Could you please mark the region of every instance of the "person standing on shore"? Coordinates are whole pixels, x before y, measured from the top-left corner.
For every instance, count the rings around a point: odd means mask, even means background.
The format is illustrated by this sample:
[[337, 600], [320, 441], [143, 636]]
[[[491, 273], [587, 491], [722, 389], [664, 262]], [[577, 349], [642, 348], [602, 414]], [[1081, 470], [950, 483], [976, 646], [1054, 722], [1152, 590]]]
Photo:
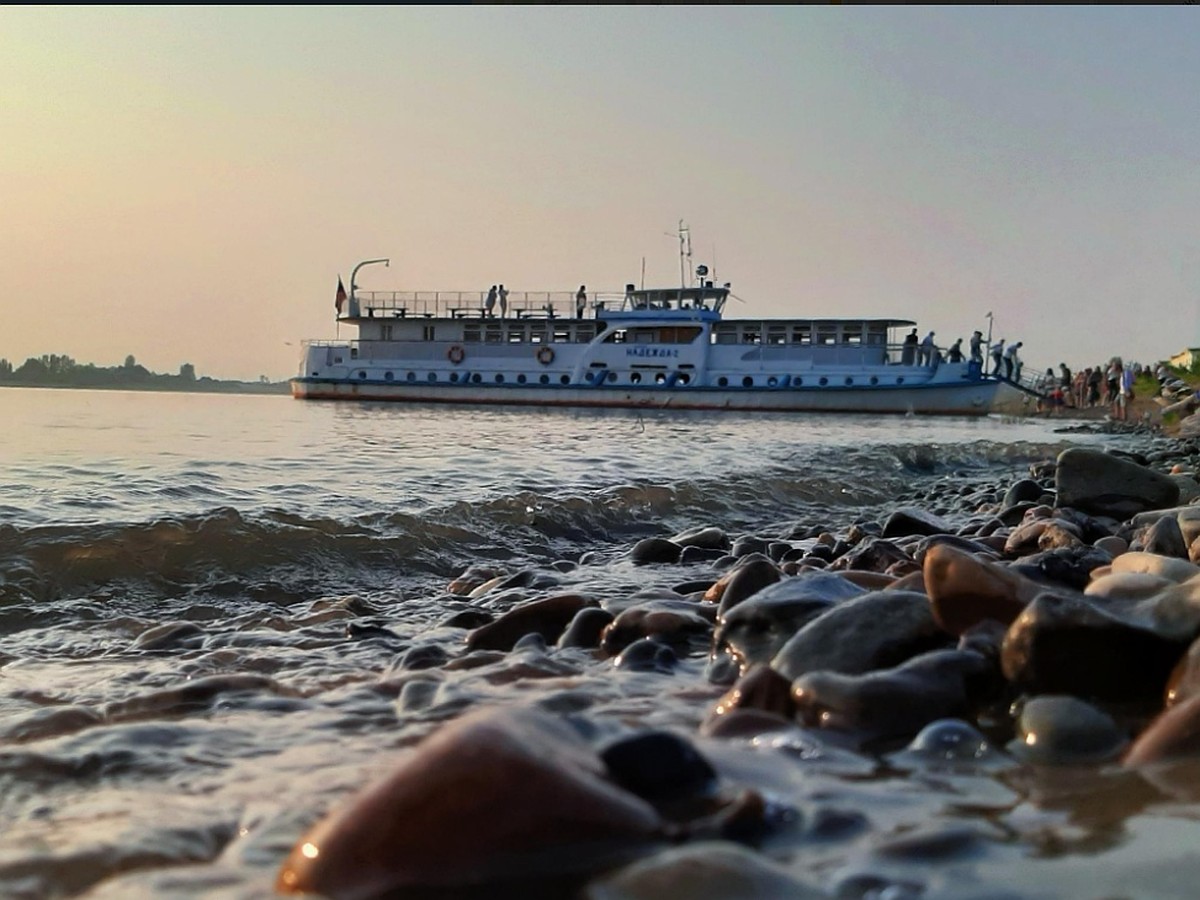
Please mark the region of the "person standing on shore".
[[1128, 420], [1128, 416], [1129, 406], [1132, 402], [1134, 398], [1134, 382], [1136, 375], [1133, 366], [1123, 368], [1121, 372], [1120, 393], [1120, 407], [1122, 420]]
[[1107, 389], [1105, 401], [1111, 406], [1115, 405], [1120, 388], [1120, 382], [1122, 366], [1120, 358], [1114, 357], [1110, 362], [1105, 374], [1106, 385]]
[[1125, 374], [1122, 362], [1114, 357], [1107, 372], [1109, 387], [1109, 394], [1110, 418], [1123, 420], [1127, 418], [1127, 411], [1123, 386]]
[[1103, 380], [1102, 367], [1098, 366], [1089, 370], [1087, 404], [1088, 407], [1094, 407], [1100, 404], [1101, 398], [1100, 394], [1101, 384]]

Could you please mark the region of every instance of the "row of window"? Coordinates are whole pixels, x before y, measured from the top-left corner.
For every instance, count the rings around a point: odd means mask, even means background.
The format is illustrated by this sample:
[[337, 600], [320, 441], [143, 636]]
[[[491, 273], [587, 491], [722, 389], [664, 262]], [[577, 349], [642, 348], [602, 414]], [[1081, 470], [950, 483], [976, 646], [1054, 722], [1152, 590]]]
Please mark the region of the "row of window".
[[[744, 376], [741, 380], [741, 387], [801, 387], [806, 384], [803, 376], [771, 376], [764, 377]], [[653, 379], [655, 385], [684, 386], [690, 383], [691, 375], [681, 372], [670, 373], [656, 372]], [[591, 385], [602, 381], [616, 383], [619, 377], [616, 371], [596, 371], [584, 373], [585, 381]], [[451, 372], [446, 379], [450, 383], [482, 383], [484, 377], [479, 373], [465, 373]], [[859, 384], [880, 385], [880, 379], [876, 376], [857, 380], [850, 375], [840, 379], [841, 385], [848, 386]], [[643, 374], [634, 370], [628, 377], [629, 384], [642, 384]], [[808, 383], [823, 387], [830, 385], [831, 379], [825, 375]], [[542, 372], [535, 382], [545, 386], [551, 383], [551, 375]], [[527, 374], [517, 374], [513, 382], [522, 385], [532, 382]], [[716, 382], [718, 387], [729, 387], [732, 382], [727, 376], [720, 376]], [[403, 379], [410, 384], [418, 381], [418, 374], [409, 370]], [[506, 375], [497, 372], [492, 379], [497, 384], [506, 383]], [[433, 383], [439, 382], [438, 373], [429, 372], [424, 380]], [[570, 384], [570, 377], [566, 374], [558, 376], [558, 383], [565, 385]], [[390, 382], [396, 380], [394, 371], [386, 371], [383, 379]], [[358, 370], [357, 377], [361, 380], [366, 380], [368, 376], [366, 370]], [[895, 385], [902, 385], [905, 380], [904, 376], [897, 376], [894, 380]], [[319, 372], [312, 372], [315, 378]]]

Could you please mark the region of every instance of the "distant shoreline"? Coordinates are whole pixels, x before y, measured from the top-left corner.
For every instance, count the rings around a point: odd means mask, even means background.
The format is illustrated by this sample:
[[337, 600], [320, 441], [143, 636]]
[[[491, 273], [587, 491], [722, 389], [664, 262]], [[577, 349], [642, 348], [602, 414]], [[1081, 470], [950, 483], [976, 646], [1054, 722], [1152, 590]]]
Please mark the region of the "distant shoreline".
[[187, 385], [121, 384], [77, 384], [17, 382], [0, 380], [0, 388], [29, 388], [67, 390], [89, 390], [182, 393], [230, 393], [280, 395], [290, 395], [290, 387], [288, 381], [267, 383], [247, 382], [213, 381], [207, 384], [199, 381]]

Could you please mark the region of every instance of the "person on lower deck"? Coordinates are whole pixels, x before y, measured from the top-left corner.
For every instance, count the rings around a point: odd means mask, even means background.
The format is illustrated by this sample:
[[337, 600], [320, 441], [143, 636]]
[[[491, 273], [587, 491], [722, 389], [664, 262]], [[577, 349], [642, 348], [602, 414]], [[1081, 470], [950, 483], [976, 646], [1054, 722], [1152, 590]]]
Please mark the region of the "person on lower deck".
[[948, 362], [953, 363], [959, 363], [963, 362], [962, 339], [959, 337], [949, 349], [947, 355]]
[[1004, 347], [1005, 341], [1001, 338], [997, 343], [992, 346], [991, 351], [991, 355], [994, 366], [992, 374], [997, 375], [1002, 374], [1002, 370], [1004, 354]]
[[934, 332], [930, 331], [922, 341], [919, 348], [918, 361], [919, 365], [925, 366], [933, 364], [935, 351]]

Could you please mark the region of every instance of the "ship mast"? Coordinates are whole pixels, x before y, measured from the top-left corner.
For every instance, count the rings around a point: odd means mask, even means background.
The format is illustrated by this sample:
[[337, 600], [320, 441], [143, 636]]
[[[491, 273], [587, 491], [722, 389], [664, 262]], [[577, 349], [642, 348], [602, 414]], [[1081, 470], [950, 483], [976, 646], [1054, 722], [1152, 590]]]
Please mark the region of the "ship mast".
[[692, 256], [692, 251], [690, 237], [690, 229], [682, 220], [679, 220], [678, 233], [680, 244], [680, 258], [681, 288], [687, 288], [687, 276], [691, 268], [690, 264]]

